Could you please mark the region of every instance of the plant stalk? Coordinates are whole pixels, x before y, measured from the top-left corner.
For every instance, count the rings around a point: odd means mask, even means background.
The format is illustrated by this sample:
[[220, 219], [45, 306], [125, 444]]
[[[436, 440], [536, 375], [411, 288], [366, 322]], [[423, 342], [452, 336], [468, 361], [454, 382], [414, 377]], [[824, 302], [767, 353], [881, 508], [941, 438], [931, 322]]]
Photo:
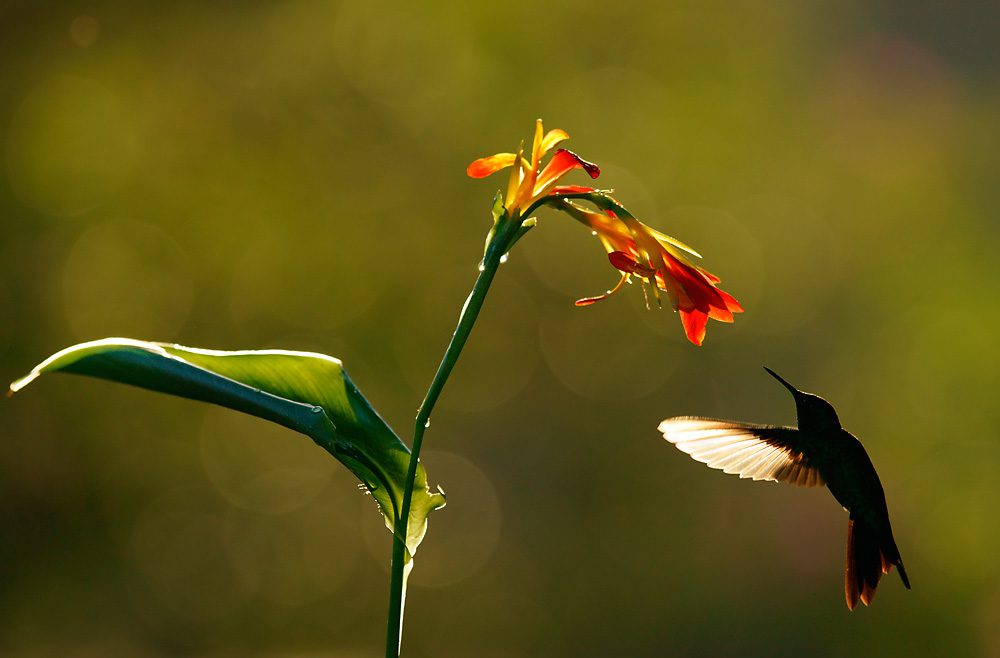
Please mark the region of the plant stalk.
[[519, 214], [513, 218], [503, 217], [487, 249], [480, 273], [460, 315], [459, 321], [452, 338], [417, 414], [401, 509], [396, 521], [391, 562], [389, 614], [387, 624], [386, 658], [397, 658], [401, 650], [403, 606], [405, 596], [404, 569], [407, 551], [405, 541], [416, 473], [424, 433], [429, 423], [431, 413], [446, 382], [472, 330], [503, 256], [509, 248], [511, 239], [517, 234], [521, 222]]

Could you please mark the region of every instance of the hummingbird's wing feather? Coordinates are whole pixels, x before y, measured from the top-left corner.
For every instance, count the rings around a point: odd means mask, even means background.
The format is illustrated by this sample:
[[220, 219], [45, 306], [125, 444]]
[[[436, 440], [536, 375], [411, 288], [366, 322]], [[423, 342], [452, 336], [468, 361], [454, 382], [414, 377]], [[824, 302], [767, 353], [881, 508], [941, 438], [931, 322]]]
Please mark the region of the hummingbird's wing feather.
[[799, 447], [799, 431], [793, 428], [760, 425], [696, 417], [678, 417], [665, 420], [658, 427], [665, 439], [696, 460], [730, 474], [738, 474], [742, 478], [787, 482], [803, 487], [823, 486], [825, 482], [816, 468], [810, 466], [807, 459]]

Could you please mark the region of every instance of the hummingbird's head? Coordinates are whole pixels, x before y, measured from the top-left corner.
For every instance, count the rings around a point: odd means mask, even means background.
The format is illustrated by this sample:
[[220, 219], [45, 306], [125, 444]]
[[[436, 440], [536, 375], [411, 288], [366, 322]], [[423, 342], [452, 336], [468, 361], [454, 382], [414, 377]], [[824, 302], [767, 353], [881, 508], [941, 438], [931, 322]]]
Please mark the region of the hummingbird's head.
[[795, 399], [799, 430], [841, 428], [840, 422], [834, 407], [821, 397], [800, 391], [791, 385], [769, 368], [764, 369], [789, 390]]

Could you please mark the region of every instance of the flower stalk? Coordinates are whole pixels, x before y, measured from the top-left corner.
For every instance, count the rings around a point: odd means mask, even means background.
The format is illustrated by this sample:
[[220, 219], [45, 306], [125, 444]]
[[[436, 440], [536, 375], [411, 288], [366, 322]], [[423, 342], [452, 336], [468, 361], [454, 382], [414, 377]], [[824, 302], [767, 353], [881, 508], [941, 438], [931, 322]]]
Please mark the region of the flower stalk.
[[[588, 305], [614, 294], [633, 275], [648, 285], [658, 303], [661, 290], [667, 293], [672, 307], [680, 313], [686, 335], [693, 344], [701, 345], [709, 318], [732, 323], [734, 314], [744, 310], [734, 298], [716, 287], [718, 279], [689, 260], [700, 255], [682, 243], [639, 222], [607, 192], [575, 185], [560, 185], [561, 180], [573, 169], [582, 169], [592, 178], [598, 178], [599, 168], [570, 151], [559, 147], [543, 167], [541, 159], [569, 136], [562, 129], [545, 132], [541, 120], [537, 120], [529, 156], [521, 144], [516, 153], [500, 153], [473, 161], [466, 170], [470, 177], [483, 178], [508, 167], [511, 171], [506, 196], [497, 193], [493, 207], [494, 224], [487, 237], [485, 253], [476, 282], [461, 312], [457, 326], [416, 417], [402, 504], [395, 519], [390, 581], [390, 606], [387, 627], [386, 658], [399, 656], [407, 575], [412, 561], [406, 543], [414, 485], [422, 442], [434, 407], [470, 335], [497, 270], [514, 243], [536, 224], [531, 214], [543, 204], [563, 212], [590, 228], [607, 250], [609, 261], [621, 275], [618, 285], [604, 295], [579, 300], [576, 305]], [[594, 212], [573, 202], [584, 199], [602, 211]]]
[[401, 642], [406, 580], [406, 566], [409, 561], [405, 540], [414, 484], [423, 436], [429, 424], [432, 411], [467, 341], [481, 309], [487, 293], [504, 256], [516, 240], [534, 224], [528, 221], [522, 222], [518, 213], [512, 217], [499, 203], [499, 197], [493, 213], [500, 212], [489, 240], [476, 282], [462, 310], [456, 329], [417, 414], [401, 510], [397, 518], [394, 533], [390, 578], [390, 605], [387, 625], [386, 658], [397, 658]]

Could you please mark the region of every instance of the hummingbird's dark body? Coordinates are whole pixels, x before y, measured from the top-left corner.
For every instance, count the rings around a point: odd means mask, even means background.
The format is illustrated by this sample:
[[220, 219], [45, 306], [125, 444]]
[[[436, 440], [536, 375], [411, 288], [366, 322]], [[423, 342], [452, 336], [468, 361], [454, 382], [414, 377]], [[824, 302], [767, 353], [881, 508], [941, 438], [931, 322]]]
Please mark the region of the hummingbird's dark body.
[[697, 460], [724, 471], [755, 479], [785, 481], [801, 486], [826, 485], [836, 499], [849, 513], [846, 577], [845, 590], [848, 607], [853, 610], [859, 599], [868, 605], [874, 595], [881, 576], [896, 566], [907, 590], [910, 585], [892, 534], [884, 493], [876, 471], [866, 451], [857, 438], [842, 428], [834, 408], [822, 398], [796, 390], [771, 370], [766, 370], [790, 390], [796, 401], [798, 429], [686, 417], [665, 420], [659, 427], [666, 439]]

